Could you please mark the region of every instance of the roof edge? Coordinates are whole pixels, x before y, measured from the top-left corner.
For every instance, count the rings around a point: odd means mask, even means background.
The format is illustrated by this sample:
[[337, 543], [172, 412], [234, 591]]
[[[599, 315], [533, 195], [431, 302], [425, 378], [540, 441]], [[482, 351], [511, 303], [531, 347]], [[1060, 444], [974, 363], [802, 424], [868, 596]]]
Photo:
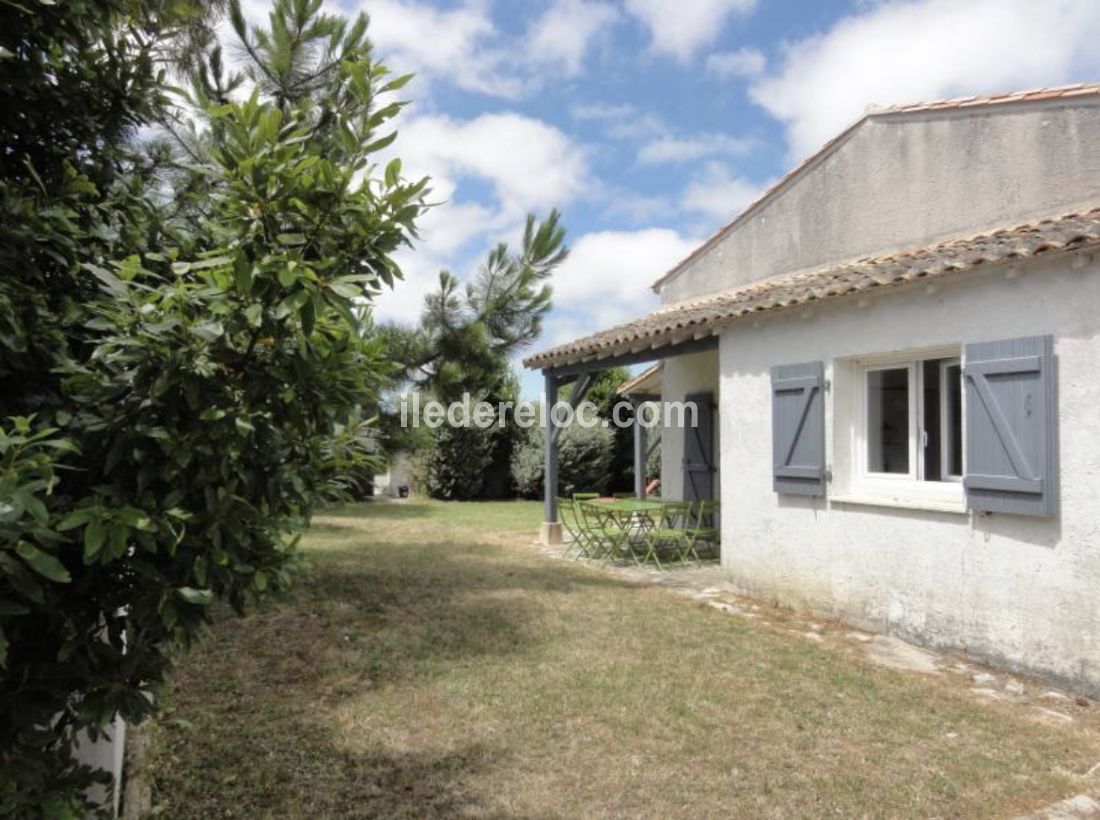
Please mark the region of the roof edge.
[[1094, 83], [1080, 83], [1022, 91], [995, 93], [889, 106], [869, 106], [864, 114], [838, 133], [781, 177], [755, 200], [705, 240], [699, 246], [651, 284], [650, 289], [658, 293], [660, 287], [678, 276], [695, 259], [714, 246], [796, 180], [829, 156], [850, 138], [858, 128], [871, 119], [886, 118], [928, 111], [933, 112], [967, 110], [975, 107], [1069, 99], [1091, 96], [1100, 96], [1100, 82]]
[[630, 392], [660, 371], [663, 366], [663, 362], [659, 361], [651, 365], [629, 380], [621, 385], [616, 391], [616, 395], [624, 396]]
[[[1030, 264], [1034, 259], [1080, 252], [1095, 254], [1100, 247], [1100, 200], [1091, 207], [985, 231], [966, 238], [954, 238], [919, 247], [813, 270], [782, 274], [706, 296], [688, 298], [601, 331], [538, 352], [523, 359], [524, 368], [550, 370], [619, 355], [654, 351], [715, 335], [729, 323], [752, 316], [809, 306], [865, 293], [922, 282], [928, 285], [940, 279], [980, 268]], [[638, 361], [663, 357], [646, 356]]]

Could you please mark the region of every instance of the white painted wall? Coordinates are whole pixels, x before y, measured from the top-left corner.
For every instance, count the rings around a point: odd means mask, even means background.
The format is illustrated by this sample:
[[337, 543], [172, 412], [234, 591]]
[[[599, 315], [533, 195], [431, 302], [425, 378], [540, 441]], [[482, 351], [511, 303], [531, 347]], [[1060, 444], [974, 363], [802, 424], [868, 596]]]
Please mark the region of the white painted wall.
[[[719, 386], [719, 364], [717, 351], [698, 353], [664, 359], [662, 375], [662, 402], [682, 402], [688, 394], [704, 391], [712, 391], [717, 401]], [[679, 500], [683, 498], [684, 477], [682, 463], [684, 452], [685, 430], [667, 425], [668, 419], [664, 419], [661, 434], [661, 497], [667, 500]], [[721, 452], [721, 404], [716, 412], [713, 453], [717, 454]], [[715, 474], [715, 494], [717, 498], [720, 491], [720, 474]]]
[[968, 235], [1095, 205], [1100, 167], [1100, 96], [872, 117], [794, 178], [660, 289], [665, 304], [777, 275], [851, 260], [869, 254], [888, 253], [954, 236]]
[[[722, 561], [738, 585], [749, 594], [812, 610], [938, 647], [962, 649], [975, 656], [1058, 679], [1100, 694], [1100, 261], [1080, 255], [963, 275], [931, 292], [927, 285], [909, 286], [864, 299], [852, 298], [808, 311], [793, 311], [731, 325], [720, 337], [721, 378]], [[1055, 519], [1027, 518], [1001, 514], [985, 516], [865, 506], [774, 494], [772, 488], [770, 367], [824, 359], [827, 378], [833, 379], [835, 358], [1049, 333], [1055, 336], [1060, 497]], [[834, 416], [835, 392], [826, 394], [828, 463], [833, 466], [849, 445]], [[666, 365], [665, 388], [675, 383], [675, 369]]]
[[400, 485], [409, 485], [411, 493], [412, 479], [411, 457], [405, 452], [398, 452], [390, 457], [388, 471], [375, 477], [374, 484], [376, 496], [394, 498], [398, 497]]
[[74, 749], [76, 759], [81, 763], [110, 772], [114, 786], [109, 790], [102, 786], [95, 786], [89, 792], [89, 797], [100, 806], [109, 810], [110, 816], [118, 816], [121, 796], [125, 753], [126, 723], [117, 716], [112, 724], [101, 728], [103, 734], [94, 742], [86, 731], [80, 733], [77, 737]]

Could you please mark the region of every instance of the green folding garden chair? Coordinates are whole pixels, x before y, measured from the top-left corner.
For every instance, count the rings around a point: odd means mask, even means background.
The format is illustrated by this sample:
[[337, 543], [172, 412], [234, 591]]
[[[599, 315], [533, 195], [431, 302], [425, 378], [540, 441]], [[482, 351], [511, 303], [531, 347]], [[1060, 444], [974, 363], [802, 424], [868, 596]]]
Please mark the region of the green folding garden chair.
[[659, 568], [663, 568], [660, 555], [670, 556], [685, 563], [689, 554], [689, 542], [685, 531], [688, 525], [691, 507], [690, 502], [667, 502], [662, 505], [657, 525], [645, 534], [646, 551], [644, 561], [652, 560]]
[[628, 533], [621, 527], [613, 514], [598, 502], [589, 500], [579, 502], [583, 525], [593, 543], [593, 557], [609, 560], [615, 560], [632, 556]]
[[560, 520], [571, 540], [563, 553], [567, 556], [574, 555], [578, 557], [591, 557], [594, 550], [593, 538], [584, 525], [581, 514], [577, 507], [579, 503], [567, 498], [557, 497], [557, 504]]
[[688, 542], [687, 547], [687, 553], [699, 563], [703, 563], [699, 553], [700, 546], [709, 553], [709, 557], [716, 559], [720, 557], [720, 541], [718, 525], [719, 521], [719, 502], [714, 500], [691, 502], [685, 534]]

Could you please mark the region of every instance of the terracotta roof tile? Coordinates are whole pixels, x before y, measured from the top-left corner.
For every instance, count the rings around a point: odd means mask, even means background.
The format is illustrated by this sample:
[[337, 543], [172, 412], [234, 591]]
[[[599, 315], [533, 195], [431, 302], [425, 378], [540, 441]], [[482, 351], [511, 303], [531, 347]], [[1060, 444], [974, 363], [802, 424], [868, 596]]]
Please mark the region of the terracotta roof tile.
[[882, 107], [873, 109], [871, 114], [904, 113], [960, 107], [968, 107], [1006, 103], [1026, 102], [1094, 94], [1100, 93], [1100, 83], [1077, 83], [1068, 85], [1023, 91], [1003, 92], [980, 95], [974, 95], [952, 99]]
[[523, 363], [530, 368], [545, 369], [665, 346], [711, 335], [721, 328], [747, 315], [793, 307], [920, 280], [938, 278], [984, 266], [1050, 253], [1100, 246], [1100, 206], [1084, 213], [1044, 219], [967, 238], [946, 241], [928, 247], [846, 263], [812, 271], [777, 276], [718, 293], [663, 306], [643, 317], [528, 357]]

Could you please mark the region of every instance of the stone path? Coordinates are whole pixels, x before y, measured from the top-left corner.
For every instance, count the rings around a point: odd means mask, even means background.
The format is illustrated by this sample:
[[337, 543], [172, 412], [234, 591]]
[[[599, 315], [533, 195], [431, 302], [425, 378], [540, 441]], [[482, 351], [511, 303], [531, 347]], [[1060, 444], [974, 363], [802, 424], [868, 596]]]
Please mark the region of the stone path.
[[[1100, 706], [1091, 699], [1062, 692], [1038, 680], [986, 667], [962, 656], [919, 647], [892, 636], [865, 632], [836, 621], [829, 621], [755, 601], [740, 594], [718, 563], [662, 569], [626, 564], [615, 565], [565, 556], [563, 546], [533, 545], [550, 559], [576, 561], [637, 583], [657, 586], [733, 616], [747, 618], [814, 642], [848, 652], [882, 666], [941, 678], [947, 684], [963, 688], [979, 703], [999, 705], [1017, 709], [1033, 719], [1059, 725], [1074, 725]], [[1017, 820], [1100, 820], [1100, 762], [1082, 777], [1082, 787], [1089, 791]]]

